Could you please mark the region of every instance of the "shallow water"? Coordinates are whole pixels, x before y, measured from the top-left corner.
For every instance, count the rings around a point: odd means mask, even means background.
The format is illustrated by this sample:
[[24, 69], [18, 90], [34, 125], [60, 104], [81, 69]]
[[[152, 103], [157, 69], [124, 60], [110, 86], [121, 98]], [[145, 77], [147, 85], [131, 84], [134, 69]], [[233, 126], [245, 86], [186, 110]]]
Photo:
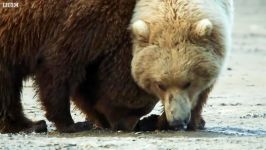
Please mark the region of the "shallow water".
[[240, 128], [224, 127], [214, 127], [210, 128], [207, 128], [206, 131], [210, 133], [217, 134], [233, 135], [240, 136], [251, 136], [264, 137], [266, 136], [266, 132], [265, 130], [253, 129], [244, 129]]

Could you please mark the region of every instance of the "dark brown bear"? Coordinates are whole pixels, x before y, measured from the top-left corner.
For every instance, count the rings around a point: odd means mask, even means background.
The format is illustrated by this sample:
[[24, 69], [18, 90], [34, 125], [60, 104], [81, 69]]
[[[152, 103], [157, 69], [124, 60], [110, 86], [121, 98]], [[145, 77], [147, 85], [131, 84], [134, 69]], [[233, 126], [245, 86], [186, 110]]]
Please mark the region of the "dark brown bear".
[[[89, 118], [92, 116], [101, 120], [103, 124], [114, 129], [133, 129], [140, 117], [150, 111], [156, 102], [154, 97], [148, 94], [142, 90], [136, 85], [131, 76], [130, 67], [132, 56], [132, 47], [130, 35], [127, 29], [132, 15], [136, 0], [79, 0], [75, 1], [71, 0], [18, 0], [19, 7], [11, 9], [9, 8], [0, 8], [0, 132], [5, 133], [25, 131], [33, 131], [40, 132], [46, 130], [46, 126], [45, 121], [33, 122], [24, 116], [21, 102], [20, 95], [22, 88], [22, 81], [30, 77], [34, 77], [35, 84], [39, 95], [40, 100], [46, 112], [46, 116], [50, 121], [54, 122], [57, 128], [61, 132], [75, 132], [88, 129], [87, 123], [74, 123], [70, 113], [70, 96], [78, 98], [75, 102], [79, 108], [85, 112]], [[102, 115], [103, 112], [109, 115], [107, 116]], [[0, 0], [1, 3], [6, 1]]]

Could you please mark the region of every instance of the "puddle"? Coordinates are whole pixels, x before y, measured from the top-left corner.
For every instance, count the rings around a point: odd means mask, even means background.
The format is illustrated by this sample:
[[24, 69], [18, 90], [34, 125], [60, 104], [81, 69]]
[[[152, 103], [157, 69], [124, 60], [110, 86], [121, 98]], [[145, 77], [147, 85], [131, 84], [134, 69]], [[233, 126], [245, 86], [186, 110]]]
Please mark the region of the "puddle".
[[215, 133], [228, 135], [245, 136], [266, 136], [266, 131], [264, 130], [246, 129], [230, 127], [211, 127], [206, 129], [207, 132]]

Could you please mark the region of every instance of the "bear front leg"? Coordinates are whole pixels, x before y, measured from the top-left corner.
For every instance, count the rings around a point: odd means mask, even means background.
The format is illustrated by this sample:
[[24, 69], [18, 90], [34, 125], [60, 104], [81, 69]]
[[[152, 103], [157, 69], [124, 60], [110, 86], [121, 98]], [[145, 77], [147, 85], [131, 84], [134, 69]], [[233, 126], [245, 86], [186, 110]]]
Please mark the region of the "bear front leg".
[[67, 85], [70, 84], [66, 81], [58, 79], [59, 80], [53, 80], [52, 76], [47, 73], [41, 73], [37, 75], [36, 76], [36, 82], [39, 87], [39, 94], [42, 105], [43, 105], [46, 112], [46, 116], [48, 120], [54, 122], [56, 127], [59, 132], [71, 133], [75, 132], [79, 132], [91, 129], [93, 125], [89, 122], [85, 121], [86, 122], [82, 122], [74, 123], [74, 122], [71, 116], [70, 109], [70, 87]]
[[206, 102], [208, 98], [208, 96], [211, 90], [212, 90], [212, 86], [209, 88], [208, 88], [201, 93], [199, 97], [198, 102], [195, 108], [192, 110], [190, 122], [187, 127], [187, 130], [195, 130], [200, 129], [200, 130], [204, 129], [205, 125], [205, 122], [202, 116], [202, 111], [203, 107]]

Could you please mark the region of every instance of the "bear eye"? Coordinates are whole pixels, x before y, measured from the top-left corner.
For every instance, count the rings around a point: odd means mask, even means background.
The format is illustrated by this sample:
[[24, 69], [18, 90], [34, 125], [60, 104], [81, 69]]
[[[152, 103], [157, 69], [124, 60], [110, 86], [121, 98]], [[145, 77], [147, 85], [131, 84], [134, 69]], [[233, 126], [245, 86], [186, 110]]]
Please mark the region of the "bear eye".
[[167, 89], [168, 88], [164, 85], [160, 83], [157, 83], [158, 88], [162, 91], [166, 91]]
[[185, 83], [182, 87], [182, 89], [187, 89], [191, 86], [191, 82], [189, 82]]

